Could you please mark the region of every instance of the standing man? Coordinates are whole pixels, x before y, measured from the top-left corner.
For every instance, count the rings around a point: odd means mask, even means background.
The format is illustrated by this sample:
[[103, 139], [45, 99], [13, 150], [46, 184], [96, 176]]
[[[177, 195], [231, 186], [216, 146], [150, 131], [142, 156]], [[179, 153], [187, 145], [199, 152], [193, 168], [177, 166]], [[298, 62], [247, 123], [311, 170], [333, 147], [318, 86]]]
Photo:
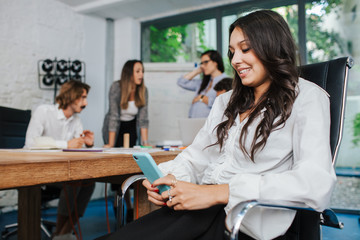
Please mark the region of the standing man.
[[[61, 87], [59, 95], [56, 98], [57, 105], [41, 105], [33, 112], [26, 134], [25, 148], [33, 147], [37, 145], [42, 137], [49, 137], [55, 140], [53, 144], [60, 148], [71, 148], [92, 147], [94, 142], [94, 133], [88, 130], [84, 130], [80, 119], [78, 115], [87, 105], [87, 95], [91, 86], [79, 81], [72, 80], [67, 82]], [[73, 227], [78, 221], [78, 217], [83, 216], [84, 212], [94, 190], [95, 186], [94, 182], [83, 182], [74, 184], [64, 184], [60, 196], [58, 208], [58, 212], [56, 229], [53, 240], [68, 240], [76, 239], [72, 232]]]

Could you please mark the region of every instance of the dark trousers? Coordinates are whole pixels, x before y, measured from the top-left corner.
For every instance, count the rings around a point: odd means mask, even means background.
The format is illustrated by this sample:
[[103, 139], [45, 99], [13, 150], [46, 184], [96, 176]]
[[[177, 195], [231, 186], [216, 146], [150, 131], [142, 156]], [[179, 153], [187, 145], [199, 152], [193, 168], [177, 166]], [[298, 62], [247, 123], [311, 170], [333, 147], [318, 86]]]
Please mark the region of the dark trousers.
[[[210, 208], [202, 210], [184, 211], [176, 211], [166, 207], [160, 209], [152, 212], [127, 225], [116, 232], [96, 239], [98, 240], [146, 240], [169, 240], [221, 240], [228, 239], [228, 237], [225, 233], [225, 221], [226, 215], [224, 209], [224, 205], [217, 205]], [[293, 224], [285, 235], [276, 238], [273, 240], [290, 240], [305, 239], [298, 236], [297, 224]], [[239, 231], [238, 238], [240, 240], [254, 240], [253, 238]]]

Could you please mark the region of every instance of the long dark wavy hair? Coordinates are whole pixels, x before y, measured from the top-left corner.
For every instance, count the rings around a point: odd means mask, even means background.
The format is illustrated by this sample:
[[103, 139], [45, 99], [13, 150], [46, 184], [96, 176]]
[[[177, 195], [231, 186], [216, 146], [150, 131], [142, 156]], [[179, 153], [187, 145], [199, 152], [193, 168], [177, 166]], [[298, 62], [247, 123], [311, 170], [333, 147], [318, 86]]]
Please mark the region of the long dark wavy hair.
[[[218, 51], [214, 50], [208, 50], [201, 54], [201, 57], [205, 55], [208, 55], [211, 60], [217, 63], [217, 69], [221, 72], [223, 73], [224, 71], [224, 65], [223, 60], [221, 55]], [[203, 75], [203, 78], [199, 89], [198, 94], [206, 88], [211, 78], [211, 75]]]
[[[237, 28], [241, 29], [244, 35], [248, 40], [252, 50], [264, 66], [267, 72], [271, 82], [268, 90], [260, 97], [259, 101], [255, 104], [254, 92], [253, 87], [244, 86], [239, 76], [235, 72], [234, 83], [234, 89], [224, 114], [227, 119], [215, 127], [218, 140], [214, 145], [219, 144], [221, 150], [224, 142], [228, 136], [228, 132], [237, 117], [250, 109], [248, 120], [241, 130], [240, 138], [239, 142], [241, 150], [254, 162], [254, 156], [257, 151], [263, 149], [271, 132], [278, 128], [281, 128], [290, 115], [297, 95], [296, 89], [298, 81], [298, 74], [296, 64], [296, 46], [288, 26], [284, 19], [276, 12], [269, 10], [258, 10], [236, 20], [229, 28], [229, 36]], [[263, 117], [256, 129], [250, 149], [245, 149], [245, 140], [248, 136], [248, 127], [261, 113], [264, 108]], [[228, 55], [231, 63], [233, 55], [229, 50]]]

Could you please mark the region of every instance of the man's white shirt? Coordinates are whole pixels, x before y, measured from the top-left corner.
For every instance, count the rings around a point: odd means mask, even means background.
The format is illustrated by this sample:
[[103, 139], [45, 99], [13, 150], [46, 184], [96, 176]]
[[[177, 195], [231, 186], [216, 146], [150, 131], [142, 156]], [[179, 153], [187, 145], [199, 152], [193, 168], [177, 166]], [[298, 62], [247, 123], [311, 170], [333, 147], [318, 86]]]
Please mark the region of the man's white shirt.
[[34, 147], [36, 138], [41, 137], [50, 137], [54, 139], [58, 148], [67, 148], [67, 142], [74, 138], [78, 138], [83, 131], [83, 127], [79, 116], [75, 114], [68, 118], [65, 117], [63, 110], [59, 108], [58, 104], [54, 105], [44, 105], [39, 106], [33, 113], [28, 127], [26, 135], [25, 148]]

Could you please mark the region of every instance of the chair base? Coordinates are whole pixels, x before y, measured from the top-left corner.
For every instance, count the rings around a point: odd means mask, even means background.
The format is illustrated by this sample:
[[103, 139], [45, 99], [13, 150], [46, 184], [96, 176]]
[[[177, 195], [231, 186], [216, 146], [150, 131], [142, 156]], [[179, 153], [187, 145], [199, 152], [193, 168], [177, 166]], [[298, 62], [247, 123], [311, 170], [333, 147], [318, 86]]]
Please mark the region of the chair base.
[[[50, 240], [52, 236], [51, 229], [56, 226], [56, 223], [51, 221], [41, 219], [41, 222], [40, 227], [42, 232], [43, 232]], [[19, 223], [12, 223], [14, 224], [9, 224], [4, 227], [6, 229], [4, 230], [3, 230], [1, 235], [1, 239], [5, 240], [9, 238], [11, 236], [17, 233], [18, 229], [17, 230], [18, 224]], [[11, 231], [8, 230], [12, 228], [17, 228]], [[49, 230], [50, 228], [50, 232]]]

